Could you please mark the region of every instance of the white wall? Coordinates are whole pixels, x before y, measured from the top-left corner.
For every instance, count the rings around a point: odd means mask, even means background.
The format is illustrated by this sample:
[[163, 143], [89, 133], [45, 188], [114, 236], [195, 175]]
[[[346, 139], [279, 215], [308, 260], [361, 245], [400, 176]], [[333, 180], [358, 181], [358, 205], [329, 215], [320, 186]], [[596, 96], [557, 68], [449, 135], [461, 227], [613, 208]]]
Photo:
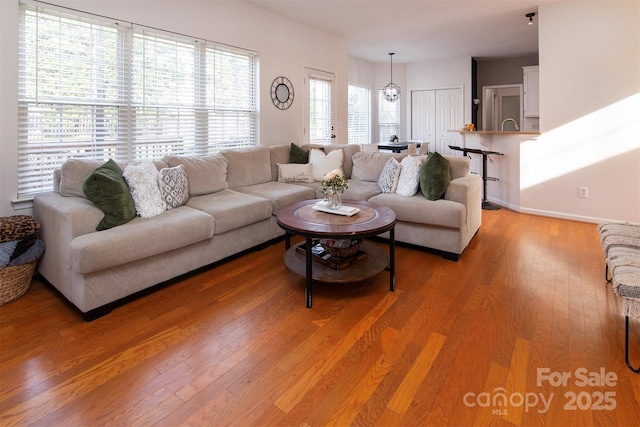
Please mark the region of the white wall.
[[377, 140], [378, 131], [377, 118], [377, 92], [378, 88], [376, 85], [376, 68], [375, 64], [355, 57], [349, 57], [348, 62], [349, 71], [348, 72], [348, 80], [349, 84], [355, 85], [367, 88], [371, 90], [371, 128], [370, 132], [373, 140]]
[[406, 123], [406, 129], [407, 135], [410, 135], [411, 129], [410, 115], [411, 99], [410, 92], [413, 90], [422, 90], [456, 88], [462, 87], [463, 93], [463, 112], [464, 116], [463, 123], [471, 123], [471, 107], [472, 103], [471, 92], [471, 57], [463, 57], [438, 61], [434, 61], [411, 64], [407, 65], [407, 87], [405, 101], [409, 118]]
[[[347, 45], [344, 40], [299, 24], [243, 2], [213, 1], [130, 1], [92, 0], [76, 1], [50, 0], [51, 3], [101, 15], [176, 32], [257, 51], [260, 55], [260, 143], [266, 145], [303, 141], [304, 109], [302, 104], [304, 67], [311, 67], [335, 73], [337, 81], [337, 112], [335, 130], [337, 143], [347, 143], [348, 59]], [[11, 202], [16, 198], [17, 128], [17, 88], [18, 0], [0, 0], [0, 120], [0, 216], [30, 213], [30, 203], [19, 206]], [[274, 107], [270, 98], [270, 83], [280, 75], [288, 77], [294, 86], [295, 98], [292, 107], [283, 111]], [[15, 211], [19, 207], [27, 209]]]
[[[640, 3], [636, 1], [599, 1], [595, 2], [565, 2], [540, 5], [539, 11], [540, 113], [541, 138], [524, 143], [521, 147], [521, 209], [526, 212], [594, 221], [609, 219], [640, 221]], [[578, 197], [578, 186], [589, 187], [589, 198]]]

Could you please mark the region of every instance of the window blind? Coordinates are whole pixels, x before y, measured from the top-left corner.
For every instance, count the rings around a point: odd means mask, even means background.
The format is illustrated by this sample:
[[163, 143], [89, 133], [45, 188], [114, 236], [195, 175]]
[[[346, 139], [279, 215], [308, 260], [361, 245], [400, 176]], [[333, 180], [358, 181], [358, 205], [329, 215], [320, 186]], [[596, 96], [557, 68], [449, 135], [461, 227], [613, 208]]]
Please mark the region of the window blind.
[[258, 57], [254, 52], [140, 26], [77, 13], [60, 8], [50, 9], [27, 3], [20, 6], [19, 63], [18, 198], [23, 199], [53, 188], [53, 171], [69, 158], [84, 158], [106, 161], [109, 157], [121, 162], [159, 159], [168, 154], [196, 155], [209, 154], [228, 148], [239, 148], [258, 144], [257, 97]]
[[378, 94], [378, 115], [379, 137], [379, 141], [389, 141], [392, 135], [398, 135], [399, 131], [399, 102], [389, 102], [384, 98], [383, 91], [379, 89]]
[[348, 90], [348, 143], [353, 144], [367, 144], [372, 142], [371, 137], [371, 91], [367, 88], [353, 85], [349, 85]]

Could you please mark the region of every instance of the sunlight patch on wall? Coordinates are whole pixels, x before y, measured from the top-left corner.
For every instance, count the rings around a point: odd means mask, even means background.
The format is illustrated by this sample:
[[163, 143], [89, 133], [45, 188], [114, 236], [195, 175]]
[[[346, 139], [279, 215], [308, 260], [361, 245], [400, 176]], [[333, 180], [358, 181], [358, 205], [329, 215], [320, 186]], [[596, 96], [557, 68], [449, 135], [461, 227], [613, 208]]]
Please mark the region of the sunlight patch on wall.
[[630, 97], [580, 118], [543, 134], [535, 140], [526, 141], [521, 144], [521, 152], [520, 189], [526, 189], [604, 160], [640, 148], [640, 92]]

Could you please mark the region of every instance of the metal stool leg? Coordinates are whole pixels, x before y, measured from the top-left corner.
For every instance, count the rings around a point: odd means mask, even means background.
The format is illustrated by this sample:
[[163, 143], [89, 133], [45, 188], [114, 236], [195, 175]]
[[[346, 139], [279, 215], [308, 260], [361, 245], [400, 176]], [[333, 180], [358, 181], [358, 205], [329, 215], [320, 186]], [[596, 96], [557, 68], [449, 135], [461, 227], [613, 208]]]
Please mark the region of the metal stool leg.
[[629, 354], [629, 316], [625, 316], [625, 360], [627, 365], [632, 372], [636, 373], [640, 373], [640, 364], [638, 368], [634, 368], [630, 361]]

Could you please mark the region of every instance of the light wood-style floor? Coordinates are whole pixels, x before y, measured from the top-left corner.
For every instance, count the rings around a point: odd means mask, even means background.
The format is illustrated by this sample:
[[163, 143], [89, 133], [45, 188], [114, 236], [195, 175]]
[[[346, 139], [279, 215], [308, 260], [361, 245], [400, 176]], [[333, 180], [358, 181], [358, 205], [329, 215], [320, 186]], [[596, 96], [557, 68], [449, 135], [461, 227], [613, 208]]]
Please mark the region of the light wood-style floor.
[[[632, 373], [624, 364], [624, 319], [620, 314], [620, 303], [604, 280], [604, 265], [595, 225], [519, 214], [505, 209], [484, 212], [482, 229], [457, 263], [433, 254], [404, 247], [397, 248], [397, 291], [390, 294], [386, 272], [367, 282], [348, 285], [315, 284], [313, 309], [304, 308], [303, 278], [287, 270], [282, 263], [283, 242], [190, 276], [119, 307], [107, 316], [87, 324], [52, 290], [36, 280], [25, 296], [0, 308], [0, 425], [77, 426], [203, 426], [322, 426], [326, 425], [395, 426], [544, 426], [640, 426], [640, 376]], [[640, 323], [632, 322], [634, 360], [640, 363]]]

